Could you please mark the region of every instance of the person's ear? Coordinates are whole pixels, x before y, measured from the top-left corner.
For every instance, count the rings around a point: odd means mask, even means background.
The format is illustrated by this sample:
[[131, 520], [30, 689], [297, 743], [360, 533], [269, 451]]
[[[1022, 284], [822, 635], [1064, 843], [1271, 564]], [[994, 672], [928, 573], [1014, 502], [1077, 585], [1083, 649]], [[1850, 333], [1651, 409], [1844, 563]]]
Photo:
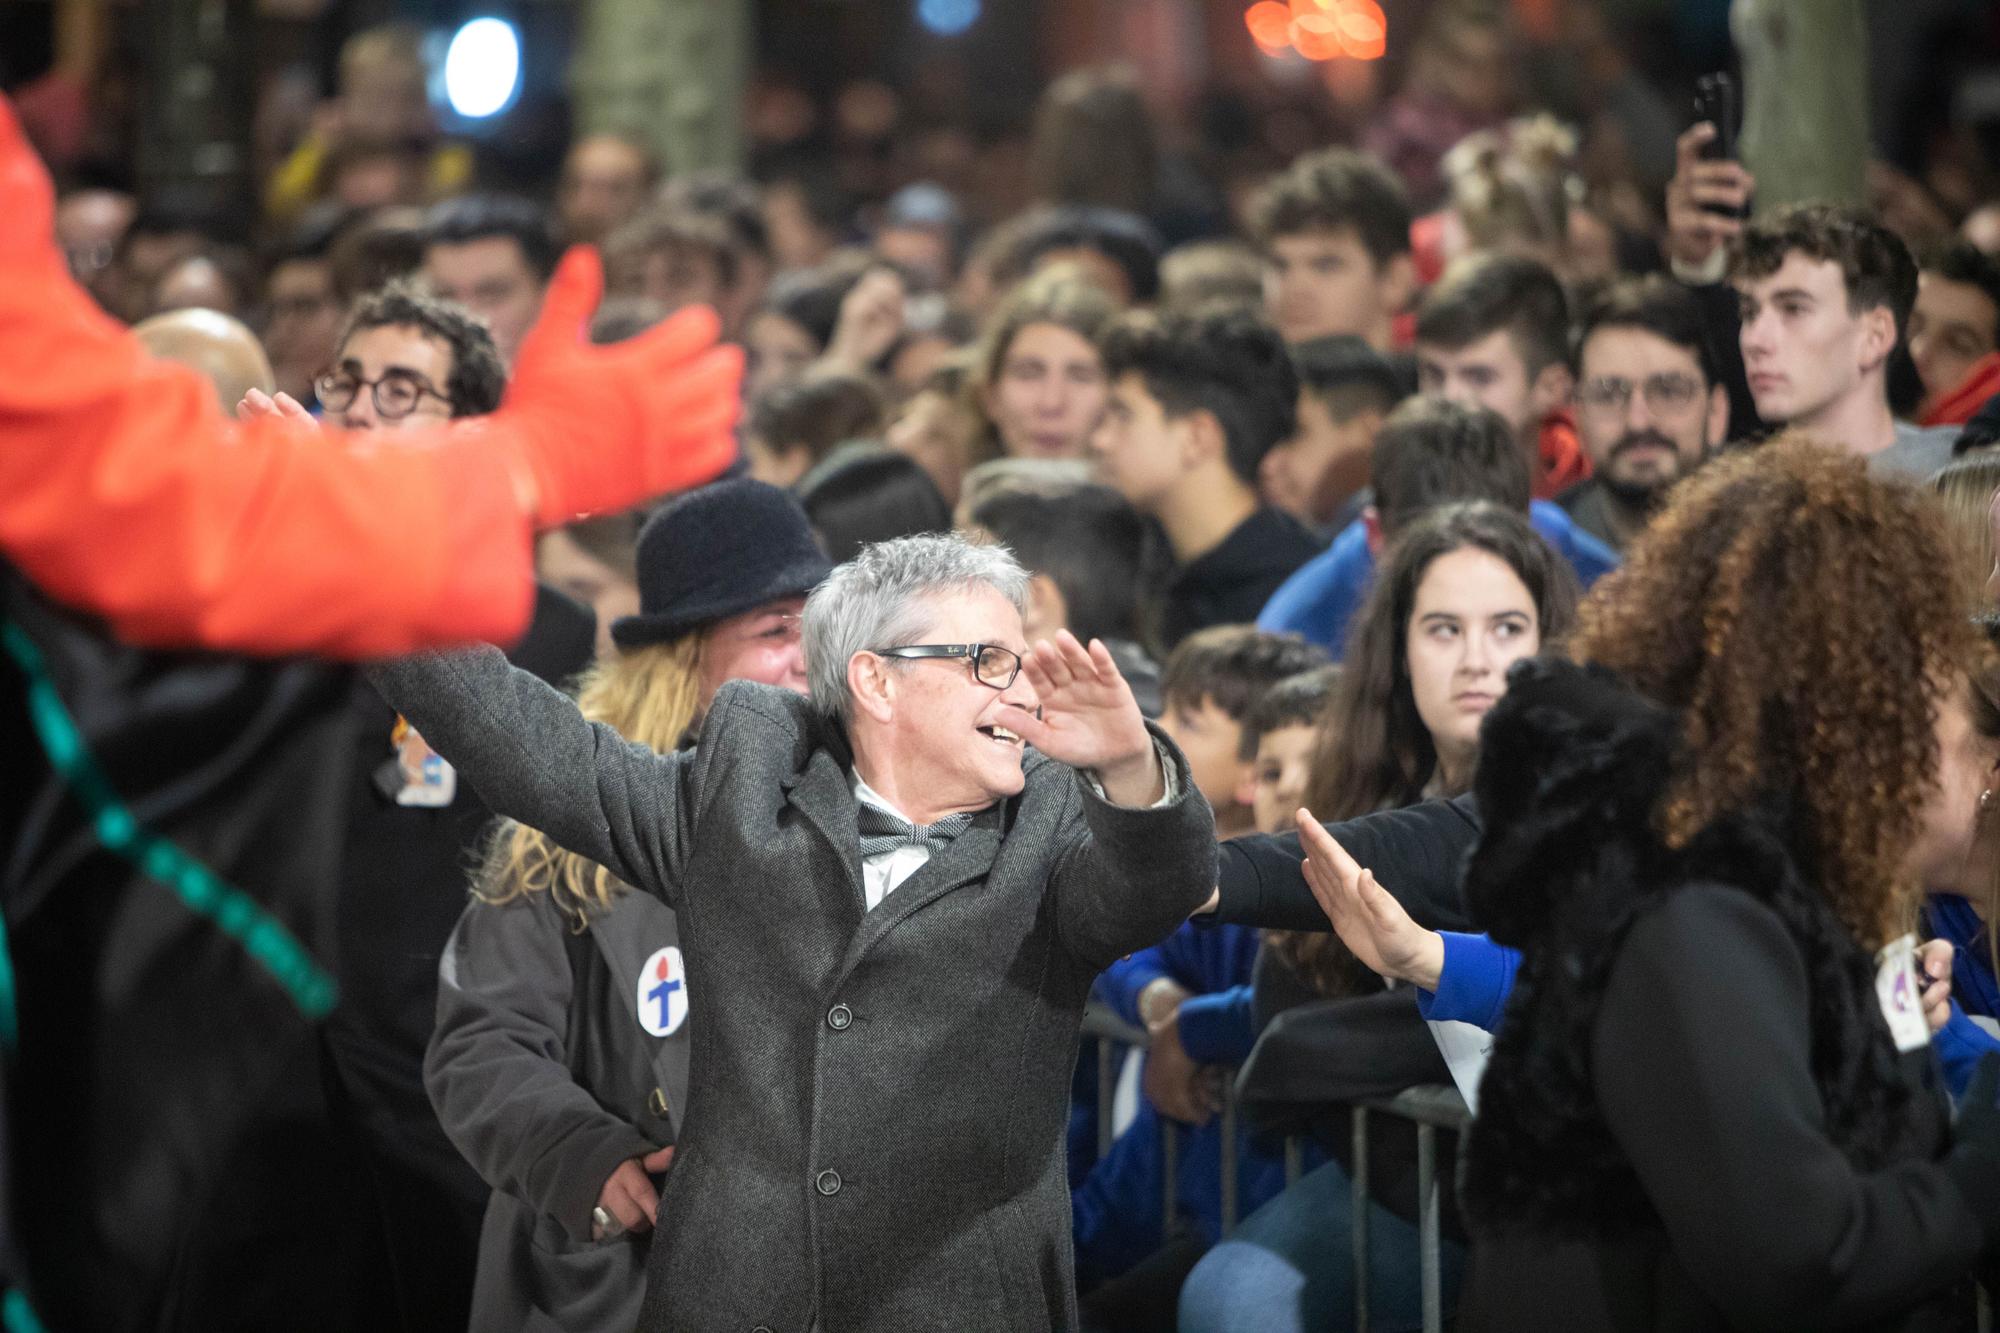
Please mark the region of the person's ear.
[[1872, 371], [1885, 365], [1898, 342], [1894, 314], [1888, 307], [1879, 305], [1862, 312], [1861, 370]]
[[848, 686], [853, 712], [857, 716], [864, 716], [878, 723], [887, 723], [893, 715], [899, 683], [889, 661], [873, 653], [864, 651], [853, 654], [848, 663]]
[[1730, 408], [1728, 393], [1723, 385], [1717, 384], [1710, 391], [1706, 417], [1704, 442], [1711, 450], [1727, 442]]
[[1367, 547], [1372, 557], [1379, 558], [1385, 542], [1380, 513], [1375, 505], [1371, 504], [1364, 507], [1361, 515]]
[[1184, 469], [1191, 471], [1213, 459], [1221, 459], [1227, 464], [1227, 435], [1221, 423], [1214, 413], [1205, 409], [1196, 409], [1169, 423], [1176, 426], [1181, 434], [1181, 455]]

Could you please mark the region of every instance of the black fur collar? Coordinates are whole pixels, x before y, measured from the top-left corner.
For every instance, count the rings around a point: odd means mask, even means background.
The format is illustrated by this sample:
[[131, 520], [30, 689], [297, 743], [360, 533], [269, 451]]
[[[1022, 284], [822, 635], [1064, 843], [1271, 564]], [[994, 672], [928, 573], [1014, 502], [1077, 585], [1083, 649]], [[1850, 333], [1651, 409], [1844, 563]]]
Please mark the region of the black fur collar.
[[1604, 670], [1539, 660], [1516, 668], [1505, 697], [1485, 721], [1475, 790], [1484, 821], [1483, 836], [1469, 858], [1465, 886], [1473, 917], [1499, 941], [1523, 949], [1524, 958], [1486, 1074], [1467, 1152], [1464, 1205], [1475, 1226], [1573, 1236], [1608, 1236], [1658, 1222], [1596, 1108], [1589, 1059], [1595, 1021], [1619, 944], [1635, 919], [1685, 884], [1706, 883], [1738, 887], [1771, 907], [1802, 947], [1812, 996], [1812, 1064], [1834, 1140], [1861, 1170], [1902, 1156], [1909, 1088], [1874, 997], [1874, 960], [1842, 926], [1800, 862], [1792, 821], [1775, 801], [1715, 823], [1680, 851], [1665, 847], [1652, 820], [1680, 742], [1677, 716], [1639, 697]]

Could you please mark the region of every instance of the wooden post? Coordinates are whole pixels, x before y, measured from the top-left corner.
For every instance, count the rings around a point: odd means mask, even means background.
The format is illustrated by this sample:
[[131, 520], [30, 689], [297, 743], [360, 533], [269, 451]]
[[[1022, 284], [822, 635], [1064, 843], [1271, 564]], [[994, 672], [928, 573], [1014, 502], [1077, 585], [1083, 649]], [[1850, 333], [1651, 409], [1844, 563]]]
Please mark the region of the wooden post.
[[751, 0], [585, 0], [572, 76], [578, 132], [619, 132], [647, 143], [670, 172], [703, 168], [741, 168], [743, 105], [753, 35]]
[[1860, 205], [1866, 202], [1865, 170], [1870, 156], [1866, 32], [1861, 0], [1736, 0], [1731, 17], [1732, 32], [1741, 58], [1746, 99], [1740, 156], [1758, 181], [1756, 206], [1761, 212], [1782, 204], [1814, 200]]

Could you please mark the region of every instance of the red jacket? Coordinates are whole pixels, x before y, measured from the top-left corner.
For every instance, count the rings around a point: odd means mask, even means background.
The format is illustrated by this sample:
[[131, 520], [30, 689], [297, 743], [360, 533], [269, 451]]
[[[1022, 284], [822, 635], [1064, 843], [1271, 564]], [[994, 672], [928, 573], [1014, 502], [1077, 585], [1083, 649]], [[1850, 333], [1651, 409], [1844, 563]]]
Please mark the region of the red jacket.
[[51, 185], [4, 98], [0, 100], [0, 553], [50, 595], [103, 616], [118, 634], [140, 644], [186, 644], [270, 655], [311, 652], [358, 659], [469, 640], [512, 641], [526, 625], [532, 602], [531, 529], [588, 510], [619, 508], [712, 477], [733, 459], [741, 353], [716, 347], [713, 314], [694, 311], [631, 343], [591, 350], [580, 337], [600, 286], [594, 253], [571, 254], [558, 274], [500, 413], [414, 437], [316, 435], [275, 419], [239, 425], [219, 412], [207, 381], [191, 370], [153, 360], [73, 282], [53, 241]]

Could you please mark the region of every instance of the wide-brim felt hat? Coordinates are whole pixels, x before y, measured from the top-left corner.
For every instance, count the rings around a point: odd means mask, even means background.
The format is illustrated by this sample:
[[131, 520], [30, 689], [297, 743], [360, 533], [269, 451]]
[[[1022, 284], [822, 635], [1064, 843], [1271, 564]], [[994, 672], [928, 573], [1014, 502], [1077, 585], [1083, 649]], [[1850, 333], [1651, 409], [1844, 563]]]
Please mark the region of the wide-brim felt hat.
[[803, 510], [786, 491], [762, 482], [740, 477], [707, 486], [673, 500], [648, 520], [639, 537], [636, 558], [641, 611], [611, 623], [613, 641], [627, 649], [668, 641], [778, 599], [806, 595], [830, 574], [832, 566], [818, 544]]

